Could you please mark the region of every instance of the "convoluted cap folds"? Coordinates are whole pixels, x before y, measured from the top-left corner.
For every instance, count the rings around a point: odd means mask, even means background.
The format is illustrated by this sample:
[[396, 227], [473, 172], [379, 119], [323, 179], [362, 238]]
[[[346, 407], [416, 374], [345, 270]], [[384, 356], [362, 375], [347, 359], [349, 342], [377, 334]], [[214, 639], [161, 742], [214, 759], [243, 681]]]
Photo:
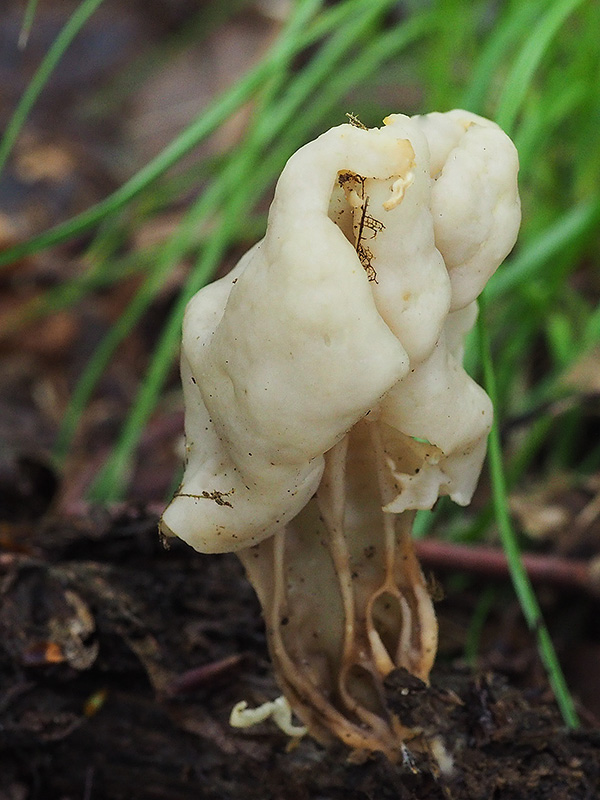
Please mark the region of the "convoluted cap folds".
[[480, 470], [492, 414], [487, 396], [466, 374], [461, 365], [463, 337], [475, 318], [474, 300], [514, 243], [519, 222], [516, 155], [512, 143], [496, 125], [465, 111], [411, 118], [392, 114], [382, 128], [365, 130], [347, 124], [333, 128], [292, 155], [279, 180], [264, 239], [248, 252], [231, 274], [199, 292], [189, 304], [184, 321], [182, 366], [186, 411], [187, 462], [183, 484], [163, 516], [163, 530], [178, 535], [200, 551], [217, 552], [247, 548], [273, 535], [299, 514], [318, 489], [324, 470], [325, 456], [361, 419], [378, 427], [382, 446], [380, 458], [392, 487], [384, 502], [386, 513], [430, 507], [440, 494], [447, 494], [460, 503], [468, 503]]

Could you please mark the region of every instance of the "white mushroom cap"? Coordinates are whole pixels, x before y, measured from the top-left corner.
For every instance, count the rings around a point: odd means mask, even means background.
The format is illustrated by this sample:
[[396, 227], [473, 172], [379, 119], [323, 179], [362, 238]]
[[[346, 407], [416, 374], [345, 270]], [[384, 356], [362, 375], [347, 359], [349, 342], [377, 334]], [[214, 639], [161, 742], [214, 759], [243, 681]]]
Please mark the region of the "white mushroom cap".
[[413, 118], [428, 139], [431, 155], [430, 172], [434, 181], [431, 204], [436, 244], [444, 258], [452, 283], [452, 310], [463, 308], [478, 297], [486, 283], [514, 246], [521, 219], [517, 180], [518, 168], [518, 154], [510, 138], [493, 122], [470, 112], [457, 109], [444, 114], [437, 112]]
[[319, 487], [326, 453], [365, 415], [395, 434], [385, 437], [387, 466], [396, 481], [397, 494], [384, 509], [391, 512], [430, 507], [439, 494], [448, 494], [459, 503], [468, 503], [481, 467], [492, 413], [488, 397], [465, 373], [460, 362], [463, 335], [475, 318], [472, 302], [514, 243], [520, 215], [516, 183], [517, 162], [513, 144], [495, 124], [463, 111], [412, 118], [393, 114], [382, 129], [362, 130], [347, 124], [330, 130], [292, 155], [278, 183], [265, 238], [243, 257], [233, 273], [199, 292], [189, 304], [184, 321], [182, 362], [188, 459], [183, 484], [163, 516], [162, 527], [205, 553], [247, 548], [274, 534], [298, 514]]
[[369, 283], [353, 246], [327, 215], [330, 195], [340, 169], [349, 169], [385, 180], [406, 173], [414, 155], [409, 143], [376, 131], [364, 131], [345, 124], [330, 131], [297, 152], [288, 163], [278, 183], [265, 239], [244, 257], [234, 273], [197, 294], [189, 304], [184, 322], [182, 366], [186, 407], [187, 464], [183, 486], [163, 516], [163, 530], [171, 531], [204, 552], [228, 551], [256, 544], [294, 517], [316, 491], [324, 465], [322, 457], [408, 370], [407, 352], [378, 314]]

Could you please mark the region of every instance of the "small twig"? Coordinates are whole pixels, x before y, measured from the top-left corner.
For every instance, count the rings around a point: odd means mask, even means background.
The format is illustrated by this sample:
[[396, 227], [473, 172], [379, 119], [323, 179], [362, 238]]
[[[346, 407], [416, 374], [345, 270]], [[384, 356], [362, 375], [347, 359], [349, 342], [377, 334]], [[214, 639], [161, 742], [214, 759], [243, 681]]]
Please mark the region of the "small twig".
[[189, 670], [183, 673], [174, 679], [166, 691], [169, 696], [173, 696], [192, 692], [239, 666], [244, 658], [243, 654], [235, 654], [221, 659]]
[[[508, 562], [503, 551], [493, 547], [463, 545], [431, 539], [416, 541], [416, 550], [422, 564], [427, 567], [438, 569], [458, 570], [498, 579], [509, 579]], [[589, 561], [570, 559], [559, 556], [532, 554], [522, 554], [523, 564], [529, 577], [533, 583], [543, 583], [564, 588], [582, 590], [595, 595], [600, 595], [600, 562], [595, 559]]]
[[350, 124], [355, 127], [359, 128], [363, 130], [368, 130], [367, 126], [364, 125], [360, 120], [357, 115], [352, 113], [346, 112], [346, 116], [348, 119]]

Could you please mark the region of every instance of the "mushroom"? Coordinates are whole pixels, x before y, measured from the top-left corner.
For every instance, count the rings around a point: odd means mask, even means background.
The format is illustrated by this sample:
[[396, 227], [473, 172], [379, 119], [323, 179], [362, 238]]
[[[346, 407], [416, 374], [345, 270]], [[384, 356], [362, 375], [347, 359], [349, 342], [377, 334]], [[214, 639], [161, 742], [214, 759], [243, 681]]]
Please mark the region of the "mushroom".
[[293, 154], [278, 181], [265, 237], [247, 253], [229, 275], [204, 288], [189, 302], [184, 321], [181, 367], [186, 411], [186, 466], [183, 482], [161, 519], [162, 533], [178, 536], [203, 553], [236, 551], [261, 601], [276, 678], [290, 706], [315, 738], [325, 743], [340, 740], [357, 752], [380, 751], [395, 760], [414, 732], [386, 708], [383, 678], [400, 667], [426, 682], [436, 654], [437, 626], [433, 605], [413, 549], [411, 527], [416, 509], [430, 509], [441, 494], [463, 505], [469, 504], [481, 469], [492, 419], [491, 400], [462, 368], [463, 342], [476, 317], [476, 297], [514, 244], [520, 221], [516, 148], [496, 124], [471, 113], [457, 110], [409, 118], [400, 114], [387, 117], [382, 128], [364, 129], [348, 123], [331, 129]]

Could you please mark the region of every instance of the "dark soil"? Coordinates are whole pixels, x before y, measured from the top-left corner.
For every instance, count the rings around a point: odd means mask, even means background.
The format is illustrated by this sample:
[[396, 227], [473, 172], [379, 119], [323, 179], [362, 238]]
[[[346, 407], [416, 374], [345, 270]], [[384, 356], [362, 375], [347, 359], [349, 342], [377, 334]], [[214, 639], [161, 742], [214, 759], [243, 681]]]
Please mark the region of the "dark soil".
[[240, 698], [256, 704], [278, 695], [269, 667], [259, 608], [234, 556], [200, 556], [179, 543], [165, 551], [156, 532], [156, 517], [125, 509], [112, 514], [91, 512], [79, 521], [55, 520], [31, 526], [4, 525], [4, 545], [11, 544], [0, 559], [0, 798], [111, 798], [163, 798], [167, 800], [215, 798], [357, 799], [380, 798], [585, 800], [600, 796], [600, 733], [591, 730], [567, 734], [546, 691], [519, 691], [496, 673], [474, 674], [455, 662], [436, 669], [429, 689], [413, 683], [399, 671], [388, 679], [389, 705], [406, 720], [441, 738], [455, 765], [451, 775], [441, 775], [434, 759], [408, 744], [405, 763], [394, 765], [377, 756], [358, 764], [344, 750], [327, 751], [307, 737], [292, 749], [284, 736], [267, 723], [249, 731], [237, 732], [228, 726], [229, 710]]

